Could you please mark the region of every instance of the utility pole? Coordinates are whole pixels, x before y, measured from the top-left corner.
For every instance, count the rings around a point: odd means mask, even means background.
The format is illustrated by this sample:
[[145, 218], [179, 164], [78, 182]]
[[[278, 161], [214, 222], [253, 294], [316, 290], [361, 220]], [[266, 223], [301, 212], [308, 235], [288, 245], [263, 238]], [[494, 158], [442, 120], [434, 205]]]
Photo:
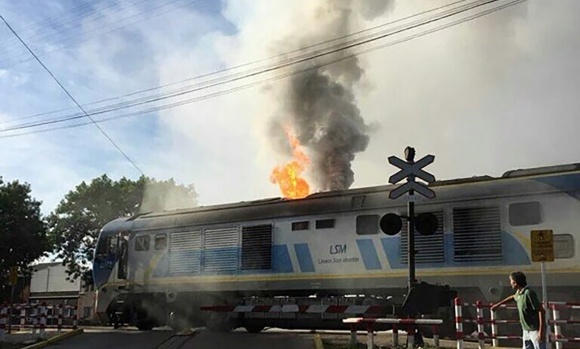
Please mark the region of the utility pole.
[[[415, 257], [416, 253], [415, 248], [414, 223], [415, 217], [414, 208], [414, 188], [409, 191], [409, 200], [407, 206], [408, 223], [407, 227], [408, 237], [408, 284], [409, 291], [416, 283], [415, 270]], [[405, 150], [405, 159], [409, 165], [414, 165], [415, 150], [411, 147], [407, 147]], [[411, 182], [415, 181], [415, 175], [409, 175], [407, 180]]]

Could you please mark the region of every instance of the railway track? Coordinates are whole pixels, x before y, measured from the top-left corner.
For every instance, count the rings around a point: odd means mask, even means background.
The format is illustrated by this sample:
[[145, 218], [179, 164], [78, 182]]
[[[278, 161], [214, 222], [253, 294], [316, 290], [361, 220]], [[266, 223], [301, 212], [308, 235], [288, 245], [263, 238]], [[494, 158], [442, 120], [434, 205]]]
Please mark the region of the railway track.
[[155, 349], [179, 349], [184, 348], [186, 344], [192, 340], [198, 332], [197, 330], [188, 330], [190, 331], [185, 331], [177, 333], [168, 338], [158, 345]]

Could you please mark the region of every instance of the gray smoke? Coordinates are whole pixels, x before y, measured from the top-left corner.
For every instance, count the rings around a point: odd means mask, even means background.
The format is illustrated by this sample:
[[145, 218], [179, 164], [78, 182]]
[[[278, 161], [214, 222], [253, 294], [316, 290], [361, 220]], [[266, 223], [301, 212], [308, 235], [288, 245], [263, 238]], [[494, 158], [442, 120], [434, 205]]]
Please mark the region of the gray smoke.
[[[369, 142], [370, 127], [365, 122], [356, 103], [353, 88], [362, 79], [364, 72], [356, 58], [352, 58], [296, 75], [289, 79], [281, 95], [282, 109], [272, 121], [270, 137], [276, 148], [286, 155], [291, 155], [287, 138], [284, 131], [284, 126], [290, 126], [295, 133], [301, 145], [305, 147], [312, 161], [308, 169], [310, 179], [316, 190], [326, 191], [347, 189], [354, 183], [354, 174], [350, 166], [356, 154], [365, 150]], [[316, 32], [305, 36], [301, 35], [304, 27], [298, 26], [294, 38], [303, 47], [346, 35], [352, 31], [351, 24], [357, 14], [368, 20], [392, 7], [392, 1], [380, 1], [376, 0], [359, 2], [351, 1], [329, 1], [321, 5], [318, 16], [328, 16], [320, 21], [327, 24], [316, 27]], [[297, 69], [317, 67], [322, 60], [308, 62]], [[342, 55], [350, 54], [343, 50]]]

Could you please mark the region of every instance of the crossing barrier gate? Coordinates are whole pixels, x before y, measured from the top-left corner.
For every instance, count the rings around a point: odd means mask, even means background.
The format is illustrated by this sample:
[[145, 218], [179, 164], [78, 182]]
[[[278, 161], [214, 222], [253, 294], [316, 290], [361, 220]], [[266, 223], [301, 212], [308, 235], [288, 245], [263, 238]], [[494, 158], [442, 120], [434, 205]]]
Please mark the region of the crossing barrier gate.
[[398, 332], [399, 326], [406, 328], [407, 336], [407, 348], [412, 349], [414, 348], [414, 341], [415, 329], [417, 325], [433, 325], [434, 343], [435, 347], [439, 347], [439, 328], [443, 321], [440, 319], [415, 319], [409, 318], [405, 319], [387, 318], [349, 318], [343, 319], [343, 323], [350, 324], [351, 332], [350, 345], [354, 347], [357, 343], [356, 335], [357, 329], [357, 325], [364, 324], [367, 331], [367, 349], [374, 349], [374, 324], [392, 324], [393, 342], [393, 346], [396, 347], [399, 345], [398, 336]]
[[[521, 333], [520, 322], [518, 318], [510, 319], [497, 319], [497, 312], [488, 310], [489, 314], [488, 318], [485, 317], [485, 310], [490, 309], [493, 304], [488, 304], [478, 301], [474, 304], [466, 303], [462, 303], [460, 299], [456, 297], [455, 302], [455, 315], [456, 327], [457, 349], [463, 349], [463, 340], [467, 338], [478, 340], [479, 349], [483, 349], [486, 340], [491, 339], [492, 346], [499, 347], [499, 340], [505, 339], [509, 340], [514, 339], [522, 339], [521, 335], [513, 335], [499, 334], [498, 325], [502, 324], [507, 325], [518, 325], [510, 333]], [[547, 334], [552, 333], [547, 340], [547, 346], [549, 349], [551, 341], [555, 343], [556, 349], [562, 349], [562, 343], [569, 342], [580, 342], [580, 338], [576, 337], [564, 337], [562, 333], [562, 325], [567, 324], [580, 324], [580, 320], [568, 320], [560, 318], [560, 309], [580, 310], [580, 303], [564, 302], [549, 302], [548, 305], [551, 312], [552, 319], [549, 319], [550, 315], [548, 310], [546, 315], [548, 327]], [[463, 333], [463, 323], [472, 323], [477, 325], [477, 335], [467, 335]], [[462, 315], [463, 312], [462, 307], [475, 307], [476, 311], [476, 319], [465, 319]], [[504, 304], [499, 307], [501, 309], [518, 310], [515, 305], [508, 305]], [[486, 328], [488, 329], [490, 333], [486, 333]]]
[[[66, 328], [76, 329], [78, 325], [77, 306], [61, 304], [55, 305], [48, 305], [45, 303], [26, 303], [22, 304], [13, 304], [11, 312], [9, 303], [0, 305], [0, 341], [7, 329], [16, 330], [31, 329], [33, 334], [38, 334], [39, 337], [46, 337], [46, 329], [51, 328], [55, 328], [59, 334]], [[8, 318], [10, 313], [12, 314], [12, 318]]]
[[6, 326], [8, 322], [8, 309], [1, 305], [0, 310], [0, 342], [2, 342], [5, 340], [5, 336]]
[[566, 342], [580, 342], [580, 337], [571, 337], [567, 338], [562, 335], [562, 325], [567, 324], [580, 324], [580, 320], [568, 320], [560, 318], [560, 310], [563, 309], [576, 310], [580, 310], [580, 303], [568, 302], [549, 302], [549, 307], [552, 313], [552, 319], [549, 323], [553, 324], [554, 329], [553, 334], [553, 340], [556, 344], [556, 349], [562, 349], [563, 343]]

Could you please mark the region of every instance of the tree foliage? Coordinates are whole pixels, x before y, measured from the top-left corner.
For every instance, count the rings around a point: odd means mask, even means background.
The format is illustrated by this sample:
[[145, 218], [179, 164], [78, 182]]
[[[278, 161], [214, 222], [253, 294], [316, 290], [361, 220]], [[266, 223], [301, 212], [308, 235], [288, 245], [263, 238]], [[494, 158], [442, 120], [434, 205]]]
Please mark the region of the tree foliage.
[[50, 250], [47, 235], [47, 226], [41, 215], [40, 208], [41, 202], [32, 198], [30, 186], [16, 181], [5, 183], [0, 176], [0, 289], [5, 291], [8, 282], [7, 277], [10, 267], [16, 266], [21, 270], [27, 270], [31, 263]]
[[160, 181], [143, 176], [137, 182], [124, 177], [116, 182], [105, 175], [94, 179], [89, 183], [82, 182], [66, 195], [49, 218], [49, 236], [57, 254], [57, 258], [62, 259], [70, 278], [87, 277], [93, 258], [93, 254], [100, 229], [107, 223], [119, 217], [130, 216], [140, 213], [195, 206], [197, 202], [197, 195], [192, 185], [186, 186], [176, 184], [174, 180]]

